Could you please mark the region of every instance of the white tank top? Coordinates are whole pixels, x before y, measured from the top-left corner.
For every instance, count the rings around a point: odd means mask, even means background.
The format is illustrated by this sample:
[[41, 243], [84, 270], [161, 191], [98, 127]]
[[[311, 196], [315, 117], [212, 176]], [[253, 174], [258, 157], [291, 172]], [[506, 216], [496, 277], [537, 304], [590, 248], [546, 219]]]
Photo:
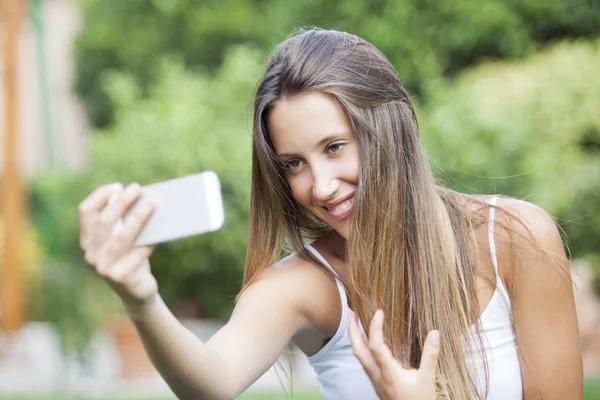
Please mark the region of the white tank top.
[[[494, 221], [495, 207], [490, 207], [488, 234], [492, 260], [496, 275], [496, 287], [490, 302], [481, 315], [480, 319], [483, 337], [483, 351], [478, 348], [465, 349], [467, 364], [478, 384], [479, 392], [484, 397], [486, 393], [485, 381], [486, 377], [483, 365], [484, 356], [487, 360], [488, 382], [487, 400], [523, 400], [521, 372], [517, 346], [511, 326], [511, 308], [509, 295], [499, 275], [494, 240]], [[307, 358], [316, 373], [322, 396], [328, 400], [364, 400], [379, 399], [359, 360], [354, 356], [348, 334], [349, 308], [345, 290], [340, 280], [336, 279], [337, 286], [341, 298], [342, 312], [340, 324], [334, 336], [315, 354]], [[337, 276], [336, 272], [314, 247], [306, 244], [307, 248]], [[497, 198], [495, 196], [490, 203], [495, 206]], [[475, 332], [474, 326], [471, 331], [474, 336]]]

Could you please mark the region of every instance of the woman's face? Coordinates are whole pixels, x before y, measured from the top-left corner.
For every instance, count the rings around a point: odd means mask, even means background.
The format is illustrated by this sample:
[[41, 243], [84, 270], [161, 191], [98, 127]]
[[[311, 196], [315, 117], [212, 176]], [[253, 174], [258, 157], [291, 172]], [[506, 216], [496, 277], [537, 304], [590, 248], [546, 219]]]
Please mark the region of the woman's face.
[[359, 155], [357, 145], [347, 116], [337, 102], [327, 95], [317, 92], [308, 92], [291, 98], [279, 100], [271, 111], [267, 124], [268, 131], [278, 157], [283, 166], [294, 197], [299, 203], [338, 232], [342, 236], [347, 239], [349, 227], [348, 217], [352, 210], [359, 174]]

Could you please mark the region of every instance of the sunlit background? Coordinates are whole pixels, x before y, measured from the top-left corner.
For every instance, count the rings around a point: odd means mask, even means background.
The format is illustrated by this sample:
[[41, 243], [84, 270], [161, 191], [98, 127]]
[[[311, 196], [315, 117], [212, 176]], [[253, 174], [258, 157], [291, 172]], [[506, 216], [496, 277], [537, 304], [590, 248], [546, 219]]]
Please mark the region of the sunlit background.
[[[251, 107], [253, 92], [272, 48], [298, 27], [316, 26], [351, 32], [369, 40], [386, 54], [409, 89], [417, 109], [421, 135], [439, 182], [462, 192], [511, 195], [540, 205], [555, 217], [562, 229], [572, 258], [586, 376], [586, 399], [600, 399], [600, 310], [596, 277], [600, 272], [600, 2], [587, 0], [516, 1], [512, 0], [335, 0], [286, 1], [266, 0], [1, 0], [2, 80], [1, 94], [0, 213], [0, 399], [65, 399], [90, 397], [111, 400], [133, 397], [169, 399], [174, 397], [150, 364], [116, 296], [87, 268], [78, 245], [77, 204], [97, 185], [113, 182], [144, 184], [206, 170], [216, 171], [221, 179], [227, 220], [219, 232], [160, 245], [150, 260], [162, 294], [172, 311], [195, 333], [205, 340], [227, 319], [240, 286], [244, 262], [249, 204]], [[291, 386], [286, 376], [271, 369], [241, 398], [250, 399], [282, 399]], [[292, 353], [294, 398], [319, 400], [318, 385], [302, 354]]]

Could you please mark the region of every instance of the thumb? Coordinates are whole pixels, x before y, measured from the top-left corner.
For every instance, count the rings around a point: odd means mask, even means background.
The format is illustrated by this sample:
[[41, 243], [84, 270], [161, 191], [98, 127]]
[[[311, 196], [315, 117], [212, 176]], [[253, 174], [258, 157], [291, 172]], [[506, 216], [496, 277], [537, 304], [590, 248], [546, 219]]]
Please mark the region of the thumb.
[[434, 380], [440, 352], [440, 332], [437, 330], [433, 330], [427, 335], [424, 346], [423, 351], [420, 362], [419, 373], [424, 375]]

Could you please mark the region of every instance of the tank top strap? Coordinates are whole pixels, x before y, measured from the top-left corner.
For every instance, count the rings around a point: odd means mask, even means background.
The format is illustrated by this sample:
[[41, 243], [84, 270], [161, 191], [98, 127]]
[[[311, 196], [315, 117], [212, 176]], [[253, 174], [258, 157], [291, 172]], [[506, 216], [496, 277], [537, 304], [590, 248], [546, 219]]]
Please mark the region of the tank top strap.
[[320, 253], [310, 244], [306, 244], [305, 247], [307, 249], [332, 272], [335, 277], [337, 287], [340, 294], [342, 305], [343, 310], [342, 311], [344, 316], [349, 310], [348, 301], [346, 291], [344, 286], [336, 271], [334, 269]]
[[488, 230], [488, 234], [489, 246], [491, 255], [492, 263], [494, 268], [496, 279], [496, 288], [502, 292], [502, 296], [508, 301], [510, 297], [506, 288], [500, 276], [498, 263], [497, 258], [497, 252], [495, 244], [494, 230], [496, 205], [499, 197], [495, 195], [490, 201], [491, 206], [489, 212]]
[[494, 228], [495, 216], [496, 204], [499, 197], [495, 196], [489, 201], [491, 206], [489, 210], [488, 231], [488, 238], [492, 261], [496, 276], [497, 280], [499, 277], [499, 270], [498, 266], [496, 250], [494, 236]]

